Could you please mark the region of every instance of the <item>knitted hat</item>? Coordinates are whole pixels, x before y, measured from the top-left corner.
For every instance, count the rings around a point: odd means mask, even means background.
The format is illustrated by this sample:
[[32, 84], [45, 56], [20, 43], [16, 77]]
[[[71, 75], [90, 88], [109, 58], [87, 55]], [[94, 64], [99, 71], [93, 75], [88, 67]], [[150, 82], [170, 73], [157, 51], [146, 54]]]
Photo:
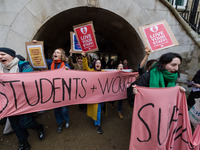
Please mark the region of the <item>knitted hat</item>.
[[15, 57], [16, 53], [15, 51], [9, 48], [1, 47], [0, 48], [0, 52], [3, 52], [8, 54], [13, 57]]

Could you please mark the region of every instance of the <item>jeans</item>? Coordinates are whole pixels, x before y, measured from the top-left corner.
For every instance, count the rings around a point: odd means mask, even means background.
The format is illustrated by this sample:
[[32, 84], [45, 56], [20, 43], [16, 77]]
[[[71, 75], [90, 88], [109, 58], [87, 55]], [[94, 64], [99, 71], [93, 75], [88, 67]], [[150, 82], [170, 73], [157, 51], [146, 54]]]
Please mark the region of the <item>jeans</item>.
[[102, 104], [100, 104], [102, 103], [98, 104], [97, 117], [97, 121], [93, 121], [95, 122], [95, 125], [101, 125], [101, 108]]
[[[119, 100], [118, 103], [118, 112], [122, 112], [122, 100]], [[116, 101], [112, 101], [112, 108], [114, 106], [114, 102]]]
[[122, 100], [119, 100], [118, 105], [118, 112], [122, 112]]
[[69, 113], [68, 106], [64, 106], [64, 107], [55, 108], [54, 111], [55, 116], [57, 124], [59, 125], [63, 123], [65, 120], [68, 124], [69, 122]]

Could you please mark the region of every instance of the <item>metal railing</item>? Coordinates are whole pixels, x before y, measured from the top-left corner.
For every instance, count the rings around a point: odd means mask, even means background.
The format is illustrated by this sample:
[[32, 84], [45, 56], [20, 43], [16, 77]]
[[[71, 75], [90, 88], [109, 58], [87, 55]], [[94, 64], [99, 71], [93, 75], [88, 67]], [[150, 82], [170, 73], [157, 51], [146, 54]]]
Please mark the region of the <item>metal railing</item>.
[[183, 11], [179, 11], [178, 9], [178, 0], [168, 0], [168, 2], [170, 2], [174, 7], [175, 5], [175, 10], [176, 8], [177, 12], [178, 10], [183, 19], [190, 25], [193, 30], [199, 34], [200, 34], [200, 11], [196, 11], [197, 9], [197, 7], [195, 6], [198, 5], [199, 1], [197, 4], [194, 3], [197, 1], [193, 0], [191, 7], [192, 8], [188, 8], [188, 0], [187, 1], [187, 3], [184, 10]]
[[200, 12], [186, 11], [182, 12], [180, 14], [185, 21], [190, 25], [193, 30], [199, 34], [200, 34]]

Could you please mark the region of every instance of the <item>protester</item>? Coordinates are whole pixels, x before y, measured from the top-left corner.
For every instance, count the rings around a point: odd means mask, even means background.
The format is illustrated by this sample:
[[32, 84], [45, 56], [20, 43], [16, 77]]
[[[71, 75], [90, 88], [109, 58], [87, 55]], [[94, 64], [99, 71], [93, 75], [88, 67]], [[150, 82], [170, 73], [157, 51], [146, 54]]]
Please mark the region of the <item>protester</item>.
[[[179, 74], [178, 73], [179, 65], [180, 65], [182, 61], [182, 57], [179, 54], [170, 52], [169, 53], [163, 54], [159, 59], [157, 63], [153, 65], [149, 72], [147, 72], [141, 75], [139, 79], [135, 82], [136, 85], [141, 86], [155, 88], [173, 87], [176, 86], [176, 81], [177, 79]], [[137, 93], [137, 89], [135, 85], [133, 85], [133, 93], [135, 94]], [[185, 89], [181, 87], [180, 88], [181, 92], [185, 92]]]
[[[10, 116], [9, 118], [12, 128], [18, 139], [20, 145], [18, 150], [29, 150], [31, 147], [27, 139], [29, 135], [27, 129], [33, 129], [38, 131], [38, 138], [41, 140], [43, 140], [45, 135], [44, 136], [44, 132], [43, 125], [38, 123], [32, 118], [31, 114], [21, 114], [23, 115], [14, 116]], [[25, 61], [21, 61], [16, 57], [16, 52], [13, 50], [9, 48], [1, 47], [0, 50], [0, 69], [1, 73], [14, 73], [25, 72], [29, 72], [33, 71], [32, 67], [30, 66], [29, 62]]]
[[[82, 56], [80, 55], [76, 57], [76, 63], [73, 63], [72, 57], [73, 59], [72, 54], [72, 50], [70, 50], [69, 64], [72, 68], [73, 67], [74, 70], [78, 70], [82, 71], [83, 69]], [[87, 108], [87, 104], [79, 104], [79, 109], [84, 112], [86, 112]]]
[[[137, 78], [138, 80], [139, 76], [141, 76], [144, 73], [149, 71], [152, 65], [156, 62], [158, 61], [156, 59], [152, 59], [148, 61], [147, 61], [149, 56], [151, 52], [151, 49], [149, 47], [145, 47], [145, 55], [141, 62], [138, 66], [138, 71], [139, 75]], [[136, 84], [135, 83], [134, 81], [132, 84], [128, 86], [127, 91], [127, 99], [131, 107], [133, 107], [134, 103], [134, 100], [135, 96], [132, 91], [132, 85]]]
[[[68, 69], [71, 67], [64, 61], [66, 61], [66, 57], [65, 52], [62, 48], [59, 48], [55, 50], [52, 56], [52, 59], [54, 60], [48, 59], [46, 60], [49, 70], [55, 70], [53, 69], [63, 68]], [[69, 113], [68, 106], [62, 106], [64, 107], [55, 108], [54, 111], [55, 116], [57, 124], [58, 124], [57, 131], [57, 133], [61, 133], [63, 126], [64, 120], [65, 122], [65, 128], [68, 128], [69, 126]]]
[[[119, 100], [118, 103], [118, 115], [120, 119], [123, 119], [122, 110], [122, 100]], [[123, 69], [123, 64], [119, 64], [117, 68], [117, 70], [122, 71]], [[114, 107], [114, 100], [112, 103], [112, 107]]]
[[195, 103], [195, 98], [200, 98], [200, 70], [198, 70], [192, 80], [193, 81], [192, 83], [194, 84], [190, 84], [187, 86], [192, 87], [192, 90], [189, 95], [187, 99], [187, 102], [188, 106], [192, 107]]
[[131, 69], [129, 65], [127, 60], [125, 60], [127, 59], [123, 60], [123, 69]]
[[139, 75], [141, 75], [147, 71], [149, 71], [150, 67], [157, 61], [156, 59], [152, 59], [148, 61], [147, 61], [149, 56], [151, 52], [151, 49], [149, 47], [145, 47], [145, 55], [143, 59], [139, 65], [138, 70]]
[[100, 59], [101, 62], [101, 66], [103, 67], [100, 67], [105, 69], [106, 67], [106, 58], [103, 56], [101, 60]]
[[116, 69], [116, 66], [113, 59], [111, 59], [107, 64], [106, 69]]
[[71, 50], [70, 51], [69, 64], [72, 68], [73, 67], [74, 70], [81, 70], [82, 71], [83, 70], [82, 57], [81, 55], [80, 57], [80, 55], [76, 57], [76, 63], [73, 63], [73, 59], [71, 58], [73, 58]]
[[[97, 127], [97, 132], [98, 134], [102, 134], [103, 132], [102, 128], [101, 127], [101, 112], [103, 103], [98, 103], [100, 104], [96, 103], [98, 104], [88, 104], [87, 107], [87, 115], [93, 119], [95, 123], [96, 129]], [[82, 53], [83, 59], [83, 70], [90, 71], [102, 71], [101, 68], [101, 62], [100, 60], [96, 60], [94, 64], [94, 68], [90, 69], [88, 66], [87, 58], [85, 53], [84, 52]]]

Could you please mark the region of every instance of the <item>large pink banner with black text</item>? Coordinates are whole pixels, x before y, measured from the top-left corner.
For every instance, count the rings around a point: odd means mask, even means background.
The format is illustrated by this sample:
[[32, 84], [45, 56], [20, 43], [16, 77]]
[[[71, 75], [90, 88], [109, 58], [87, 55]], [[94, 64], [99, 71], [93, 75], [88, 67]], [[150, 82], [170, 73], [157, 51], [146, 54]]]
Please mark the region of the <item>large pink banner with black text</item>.
[[25, 73], [0, 73], [0, 118], [4, 118], [4, 117], [22, 114], [46, 110], [63, 106], [87, 103], [97, 103], [116, 100], [125, 99], [127, 96], [126, 91], [127, 85], [133, 82], [138, 73], [130, 73], [121, 71], [103, 72], [99, 72], [77, 71], [73, 70], [57, 69], [57, 70], [37, 72]]
[[179, 88], [177, 85], [176, 87], [166, 88], [154, 88], [138, 87], [138, 93], [136, 94], [132, 122], [132, 126], [130, 144], [129, 150], [193, 150], [199, 150], [200, 136], [200, 128], [198, 125], [192, 136], [192, 133], [188, 114], [188, 110], [186, 100], [185, 93], [181, 93]]

